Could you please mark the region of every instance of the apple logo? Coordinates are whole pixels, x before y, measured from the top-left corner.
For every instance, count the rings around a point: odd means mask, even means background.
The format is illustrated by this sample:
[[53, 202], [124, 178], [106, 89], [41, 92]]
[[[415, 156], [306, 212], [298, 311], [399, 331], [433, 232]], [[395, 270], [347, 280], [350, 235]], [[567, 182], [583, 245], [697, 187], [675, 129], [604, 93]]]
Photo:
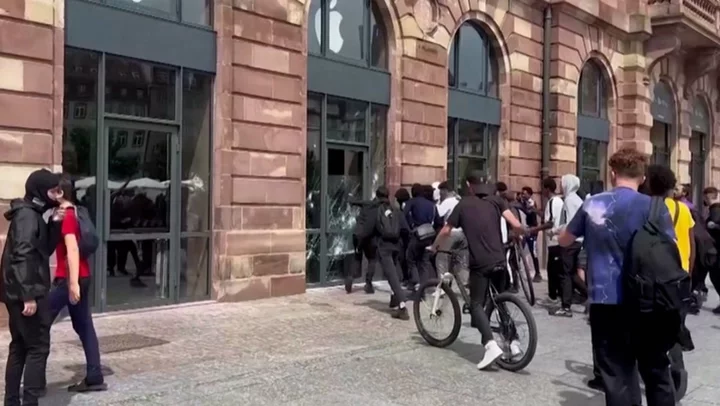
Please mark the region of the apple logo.
[[[336, 10], [335, 9], [338, 0], [331, 0], [329, 6], [330, 10], [329, 17], [329, 42], [328, 46], [329, 50], [336, 54], [341, 51], [344, 43], [340, 28], [343, 18], [342, 13]], [[322, 8], [319, 8], [315, 14], [314, 20], [315, 31], [318, 42], [322, 44]]]

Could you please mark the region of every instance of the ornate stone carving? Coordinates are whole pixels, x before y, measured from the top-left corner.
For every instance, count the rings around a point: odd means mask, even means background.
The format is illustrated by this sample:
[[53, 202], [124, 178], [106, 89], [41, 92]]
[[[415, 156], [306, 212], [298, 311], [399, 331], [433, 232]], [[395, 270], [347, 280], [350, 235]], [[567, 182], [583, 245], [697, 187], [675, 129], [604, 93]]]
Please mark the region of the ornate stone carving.
[[420, 29], [427, 35], [432, 35], [438, 27], [439, 11], [437, 0], [415, 0], [415, 4], [412, 6], [413, 14]]

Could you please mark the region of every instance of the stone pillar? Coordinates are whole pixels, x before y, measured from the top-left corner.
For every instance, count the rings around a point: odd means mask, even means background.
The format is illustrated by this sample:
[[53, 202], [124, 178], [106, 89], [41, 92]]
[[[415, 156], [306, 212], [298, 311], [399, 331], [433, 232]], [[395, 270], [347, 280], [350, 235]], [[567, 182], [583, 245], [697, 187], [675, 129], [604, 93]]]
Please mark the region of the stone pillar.
[[652, 151], [652, 146], [650, 142], [650, 130], [653, 121], [650, 111], [651, 104], [647, 61], [644, 55], [643, 41], [626, 41], [624, 45], [623, 54], [623, 62], [621, 71], [622, 77], [622, 82], [618, 87], [618, 123], [619, 127], [617, 147], [631, 146], [650, 155]]
[[[4, 212], [10, 199], [24, 196], [25, 180], [30, 172], [43, 167], [56, 170], [60, 169], [62, 145], [62, 112], [64, 33], [64, 0], [9, 0], [3, 2], [0, 15], [0, 94], [0, 180], [3, 186], [0, 190], [0, 210]], [[8, 222], [0, 215], [0, 245], [4, 245]], [[6, 312], [3, 306], [1, 312]]]
[[304, 28], [305, 2], [297, 0], [278, 2], [254, 0], [221, 0], [215, 18], [219, 37], [217, 101], [215, 167], [215, 264], [213, 272], [213, 295], [220, 301], [246, 300], [303, 293], [305, 289], [305, 261], [304, 196], [306, 139], [305, 135], [306, 77], [306, 52]]

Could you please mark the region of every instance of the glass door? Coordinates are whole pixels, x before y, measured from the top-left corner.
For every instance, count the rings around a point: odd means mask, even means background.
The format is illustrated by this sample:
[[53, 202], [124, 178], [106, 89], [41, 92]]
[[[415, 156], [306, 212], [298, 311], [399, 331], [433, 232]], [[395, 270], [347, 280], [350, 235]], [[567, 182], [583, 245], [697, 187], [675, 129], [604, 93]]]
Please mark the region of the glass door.
[[105, 306], [113, 309], [161, 304], [174, 302], [176, 297], [177, 274], [173, 272], [179, 268], [176, 260], [179, 241], [179, 213], [177, 207], [179, 180], [174, 174], [179, 171], [179, 142], [176, 126], [107, 120], [104, 127], [105, 152], [101, 186], [102, 190], [104, 215], [103, 223], [105, 275], [102, 292]]

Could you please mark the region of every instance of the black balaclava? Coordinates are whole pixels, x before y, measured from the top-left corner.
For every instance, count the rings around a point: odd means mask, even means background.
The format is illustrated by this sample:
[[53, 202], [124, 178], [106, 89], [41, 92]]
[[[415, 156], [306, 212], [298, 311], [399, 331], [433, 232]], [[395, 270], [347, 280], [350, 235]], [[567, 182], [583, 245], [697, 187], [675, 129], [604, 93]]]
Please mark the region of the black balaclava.
[[49, 208], [57, 205], [58, 203], [48, 197], [48, 191], [58, 186], [60, 181], [60, 176], [46, 169], [41, 169], [33, 172], [29, 175], [25, 185], [25, 195], [24, 200], [43, 210], [47, 210]]

